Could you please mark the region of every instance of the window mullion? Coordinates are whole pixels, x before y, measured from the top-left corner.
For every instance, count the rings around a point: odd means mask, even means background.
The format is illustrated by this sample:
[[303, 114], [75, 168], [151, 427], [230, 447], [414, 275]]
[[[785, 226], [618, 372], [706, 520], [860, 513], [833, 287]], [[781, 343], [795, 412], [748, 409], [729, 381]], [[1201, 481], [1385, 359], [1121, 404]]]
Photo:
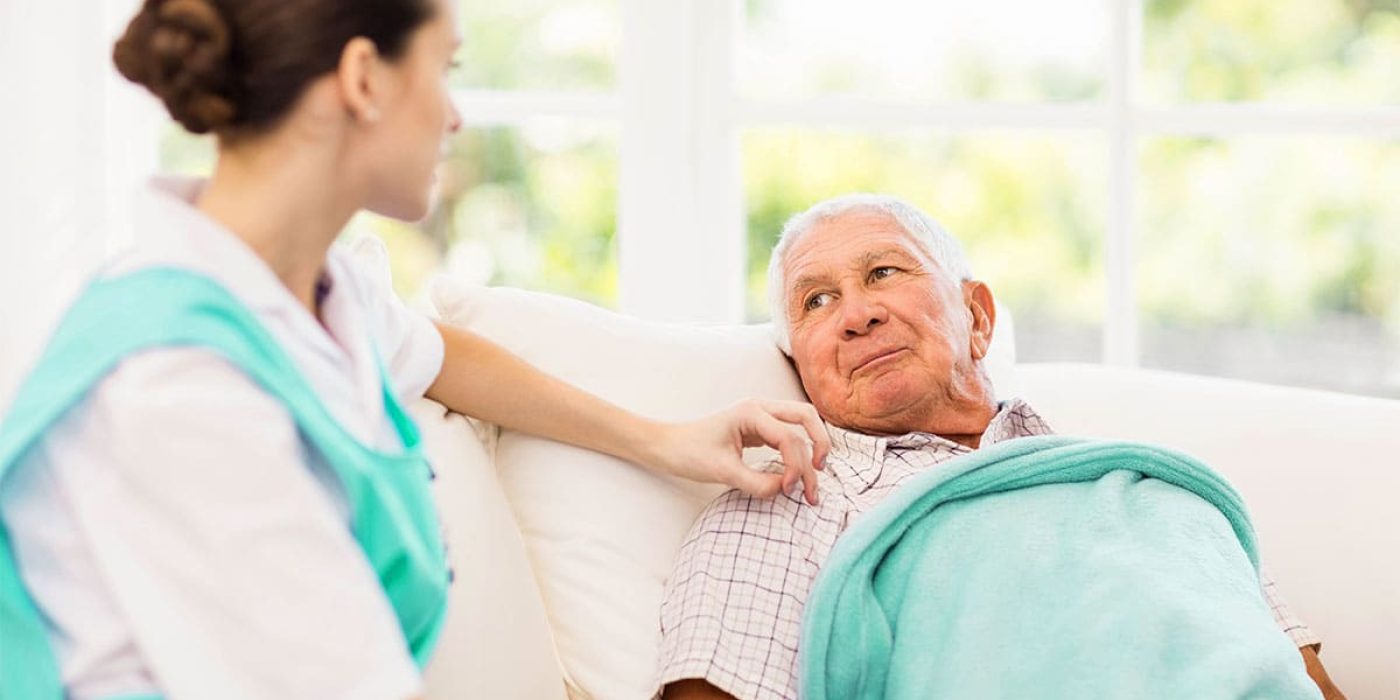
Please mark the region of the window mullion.
[[747, 231], [742, 185], [740, 148], [733, 113], [735, 102], [735, 34], [741, 22], [741, 4], [736, 0], [696, 0], [693, 5], [696, 34], [694, 61], [697, 119], [692, 145], [696, 168], [694, 185], [699, 207], [697, 214], [698, 234], [711, 252], [709, 260], [713, 266], [714, 306], [712, 321], [741, 322], [745, 315], [747, 252]]
[[1137, 99], [1137, 78], [1140, 59], [1140, 26], [1142, 11], [1140, 0], [1106, 0], [1110, 5], [1112, 16], [1107, 94], [1109, 107], [1108, 169], [1107, 195], [1108, 211], [1104, 254], [1105, 266], [1105, 312], [1103, 332], [1103, 360], [1107, 365], [1136, 366], [1140, 359], [1138, 310], [1134, 257], [1138, 130], [1134, 112]]
[[620, 309], [650, 319], [701, 322], [733, 320], [731, 297], [742, 294], [742, 285], [734, 273], [741, 267], [723, 230], [724, 210], [715, 200], [724, 197], [723, 173], [728, 172], [722, 138], [715, 137], [712, 83], [706, 72], [717, 70], [700, 48], [725, 40], [722, 16], [706, 5], [730, 5], [709, 0], [678, 0], [674, 2], [622, 0], [623, 24], [622, 51], [619, 59], [621, 128], [618, 226]]

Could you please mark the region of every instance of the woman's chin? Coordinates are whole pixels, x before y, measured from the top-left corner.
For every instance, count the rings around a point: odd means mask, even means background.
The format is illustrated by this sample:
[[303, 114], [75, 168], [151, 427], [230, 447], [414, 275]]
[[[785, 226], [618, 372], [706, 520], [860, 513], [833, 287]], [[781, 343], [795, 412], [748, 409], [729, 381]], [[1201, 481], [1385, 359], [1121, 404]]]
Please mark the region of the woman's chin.
[[412, 223], [418, 222], [426, 218], [430, 211], [434, 198], [430, 195], [424, 195], [415, 200], [409, 200], [386, 202], [366, 208], [371, 212], [383, 216], [405, 222]]

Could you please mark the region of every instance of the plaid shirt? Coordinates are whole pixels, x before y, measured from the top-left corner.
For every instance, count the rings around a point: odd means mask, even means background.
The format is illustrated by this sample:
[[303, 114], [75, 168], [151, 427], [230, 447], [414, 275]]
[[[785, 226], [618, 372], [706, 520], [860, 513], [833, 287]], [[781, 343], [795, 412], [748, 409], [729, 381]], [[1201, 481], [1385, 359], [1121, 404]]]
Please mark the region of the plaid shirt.
[[[662, 637], [656, 690], [681, 679], [700, 678], [741, 700], [784, 700], [798, 697], [797, 663], [803, 606], [819, 570], [839, 536], [854, 519], [877, 505], [909, 476], [973, 451], [969, 448], [933, 434], [915, 433], [892, 437], [871, 436], [827, 425], [833, 444], [825, 469], [818, 472], [820, 504], [812, 507], [795, 495], [759, 501], [732, 490], [713, 501], [695, 524], [682, 547], [667, 586], [661, 609]], [[1023, 400], [1004, 402], [980, 439], [983, 446], [1015, 438], [1053, 433], [1047, 425]], [[1312, 631], [1294, 616], [1266, 574], [1261, 574], [1261, 587], [1278, 624], [1301, 647], [1319, 643]]]

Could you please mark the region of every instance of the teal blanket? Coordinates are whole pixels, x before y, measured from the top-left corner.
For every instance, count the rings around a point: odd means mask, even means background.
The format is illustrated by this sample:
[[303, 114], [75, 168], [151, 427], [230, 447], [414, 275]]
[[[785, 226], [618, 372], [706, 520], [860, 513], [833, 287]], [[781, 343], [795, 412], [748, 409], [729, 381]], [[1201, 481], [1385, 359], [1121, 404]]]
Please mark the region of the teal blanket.
[[1254, 698], [1284, 700], [1321, 697], [1295, 648], [1275, 623], [1259, 588], [1254, 533], [1240, 498], [1222, 478], [1189, 456], [1146, 445], [1036, 436], [982, 449], [914, 478], [844, 532], [817, 580], [805, 611], [800, 668], [801, 692], [806, 700], [965, 698], [978, 700], [1044, 698]]

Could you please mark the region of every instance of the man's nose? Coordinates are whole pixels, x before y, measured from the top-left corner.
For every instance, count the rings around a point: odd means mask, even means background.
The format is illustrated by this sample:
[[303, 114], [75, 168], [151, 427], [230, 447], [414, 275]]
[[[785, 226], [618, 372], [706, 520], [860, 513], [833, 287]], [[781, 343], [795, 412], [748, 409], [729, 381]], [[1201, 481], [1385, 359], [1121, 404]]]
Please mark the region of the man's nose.
[[847, 294], [843, 301], [842, 315], [843, 333], [845, 337], [850, 338], [861, 336], [868, 333], [877, 326], [888, 321], [888, 313], [884, 306], [875, 299], [865, 293]]

